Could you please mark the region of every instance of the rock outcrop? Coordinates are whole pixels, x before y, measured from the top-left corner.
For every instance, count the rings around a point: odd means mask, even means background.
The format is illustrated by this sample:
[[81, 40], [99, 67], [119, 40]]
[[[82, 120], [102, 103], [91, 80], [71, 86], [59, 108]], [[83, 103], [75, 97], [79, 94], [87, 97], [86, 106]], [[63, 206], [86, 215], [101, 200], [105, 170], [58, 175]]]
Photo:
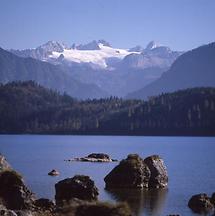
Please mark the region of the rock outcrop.
[[21, 176], [16, 172], [12, 170], [6, 170], [0, 173], [0, 186], [1, 184], [0, 191], [0, 197], [4, 206], [9, 209], [13, 209], [17, 210], [28, 209], [32, 206], [35, 199], [34, 195], [25, 185]]
[[149, 157], [148, 157], [144, 159], [144, 163], [146, 164], [150, 171], [149, 188], [164, 188], [167, 186], [168, 182], [168, 176], [166, 166], [165, 167], [164, 162], [158, 155], [154, 155]]
[[85, 157], [76, 158], [67, 160], [69, 161], [73, 161], [88, 162], [114, 162], [118, 160], [114, 159], [111, 159], [109, 155], [102, 153], [92, 153]]
[[211, 203], [211, 199], [210, 196], [209, 198], [207, 194], [203, 193], [201, 194], [199, 194], [192, 196], [188, 203], [189, 208], [191, 208], [193, 212], [198, 213], [206, 213], [212, 211], [214, 208], [214, 206], [212, 202]]
[[87, 201], [97, 200], [98, 194], [98, 190], [94, 183], [95, 182], [91, 180], [90, 177], [82, 175], [77, 175], [72, 178], [68, 178], [58, 182], [55, 186], [56, 193], [55, 198], [57, 204], [59, 204], [63, 202], [64, 201], [69, 201], [75, 198], [82, 200], [89, 200]]
[[106, 184], [106, 188], [163, 188], [167, 186], [168, 178], [166, 168], [162, 159], [158, 156], [151, 156], [147, 158], [144, 160], [136, 154], [130, 154], [126, 159], [121, 161], [118, 166], [115, 167], [104, 179], [104, 180]]

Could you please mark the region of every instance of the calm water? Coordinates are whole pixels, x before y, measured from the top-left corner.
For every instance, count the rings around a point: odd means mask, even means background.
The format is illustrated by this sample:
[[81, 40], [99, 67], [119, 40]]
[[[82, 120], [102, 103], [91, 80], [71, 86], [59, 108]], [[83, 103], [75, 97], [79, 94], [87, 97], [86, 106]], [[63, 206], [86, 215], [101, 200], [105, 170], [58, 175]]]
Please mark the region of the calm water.
[[[115, 136], [61, 136], [17, 135], [11, 136], [3, 134], [0, 138], [0, 152], [5, 155], [12, 166], [22, 174], [30, 188], [40, 197], [45, 197], [54, 198], [54, 184], [59, 180], [79, 174], [89, 175], [95, 182], [100, 191], [100, 199], [111, 201], [127, 201], [135, 214], [139, 216], [153, 216], [166, 215], [172, 213], [178, 213], [182, 215], [194, 215], [187, 206], [187, 202], [192, 195], [197, 193], [204, 192], [210, 194], [215, 191], [215, 138], [183, 137], [137, 137]], [[108, 191], [104, 190], [104, 183], [103, 179], [117, 163], [95, 163], [65, 162], [64, 159], [84, 156], [93, 152], [103, 152], [108, 154], [112, 157], [120, 160], [126, 157], [130, 153], [138, 153], [140, 156], [145, 157], [154, 154], [159, 154], [164, 160], [168, 170], [169, 178], [169, 185], [167, 190], [154, 190], [150, 191], [138, 190], [122, 190]], [[53, 168], [59, 169], [61, 175], [58, 177], [51, 177], [46, 174]]]

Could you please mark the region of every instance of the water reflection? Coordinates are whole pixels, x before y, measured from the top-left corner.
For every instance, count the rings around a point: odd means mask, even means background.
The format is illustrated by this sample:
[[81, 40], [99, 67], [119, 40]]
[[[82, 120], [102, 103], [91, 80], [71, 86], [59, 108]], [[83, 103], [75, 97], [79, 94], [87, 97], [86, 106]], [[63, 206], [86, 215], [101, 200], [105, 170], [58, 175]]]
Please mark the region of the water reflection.
[[166, 189], [154, 189], [150, 190], [130, 189], [110, 189], [106, 191], [111, 195], [114, 200], [119, 201], [127, 202], [135, 216], [141, 216], [146, 215], [153, 216], [157, 216], [162, 214], [163, 209], [167, 195], [168, 190]]

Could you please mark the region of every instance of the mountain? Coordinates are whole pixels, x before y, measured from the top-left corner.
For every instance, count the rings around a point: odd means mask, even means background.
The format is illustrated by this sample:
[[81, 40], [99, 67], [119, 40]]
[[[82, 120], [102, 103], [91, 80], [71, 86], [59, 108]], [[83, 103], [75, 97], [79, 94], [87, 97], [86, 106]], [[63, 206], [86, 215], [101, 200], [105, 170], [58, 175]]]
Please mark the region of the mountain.
[[150, 41], [152, 42], [149, 42], [145, 49], [147, 51], [153, 50], [154, 49], [160, 47], [160, 45], [154, 41]]
[[176, 90], [195, 87], [215, 87], [215, 43], [210, 43], [212, 44], [205, 45], [187, 52], [182, 55], [173, 63], [171, 67], [167, 72], [163, 73], [161, 77], [155, 81], [149, 84], [143, 88], [130, 94], [128, 94], [127, 98], [139, 98], [144, 99], [150, 96], [159, 94], [163, 92], [172, 92]]
[[[61, 92], [66, 92], [74, 97], [81, 98], [95, 98], [106, 97], [108, 93], [106, 93], [97, 86], [93, 84], [86, 84], [74, 79], [74, 78], [60, 67], [49, 63], [40, 61], [32, 58], [22, 58], [7, 51], [0, 48], [0, 83], [5, 83], [13, 81], [22, 80], [20, 81], [29, 80], [33, 80], [42, 85], [49, 88], [57, 90]], [[61, 47], [55, 46], [55, 49], [59, 49]], [[48, 49], [50, 47], [45, 47]]]
[[77, 80], [83, 83], [96, 85], [104, 91], [111, 95], [122, 97], [133, 91], [135, 91], [148, 84], [161, 76], [164, 71], [168, 70], [171, 65], [176, 58], [181, 55], [181, 52], [170, 51], [170, 48], [161, 46], [154, 42], [150, 42], [145, 49], [139, 46], [129, 49], [121, 49], [112, 47], [109, 42], [102, 40], [95, 40], [89, 43], [69, 46], [55, 41], [51, 41], [34, 49], [20, 50], [10, 50], [10, 52], [22, 57], [32, 57], [59, 66], [70, 75]]
[[133, 53], [128, 55], [123, 59], [122, 64], [124, 67], [137, 68], [141, 68], [143, 69], [153, 67], [163, 68], [166, 69], [170, 67], [171, 65], [183, 52], [173, 51], [168, 47], [159, 45], [153, 41], [147, 45], [145, 49], [141, 49], [141, 47], [137, 46], [130, 50], [141, 50], [141, 53]]
[[0, 133], [30, 133], [53, 134], [112, 134], [137, 135], [215, 135], [214, 127], [215, 125], [215, 88], [196, 88], [179, 91], [169, 94], [163, 94], [152, 98], [148, 101], [134, 100], [124, 100], [114, 97], [104, 99], [80, 101], [76, 100], [65, 94], [62, 95], [54, 91], [45, 88], [31, 81], [26, 82], [14, 82], [3, 85], [0, 85], [0, 102], [1, 106], [0, 113]]

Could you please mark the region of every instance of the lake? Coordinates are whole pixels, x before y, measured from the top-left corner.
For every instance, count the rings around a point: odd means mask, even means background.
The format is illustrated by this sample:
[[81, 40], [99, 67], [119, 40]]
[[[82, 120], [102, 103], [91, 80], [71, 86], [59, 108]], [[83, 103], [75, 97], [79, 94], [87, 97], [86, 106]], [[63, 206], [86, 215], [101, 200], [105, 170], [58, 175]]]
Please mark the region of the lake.
[[[195, 215], [187, 206], [188, 201], [191, 196], [195, 194], [204, 192], [210, 195], [215, 191], [215, 137], [154, 137], [132, 136], [71, 136], [39, 135], [0, 135], [0, 151], [14, 168], [23, 175], [26, 182], [32, 191], [36, 193], [38, 197], [45, 197], [53, 199], [55, 194], [54, 185], [60, 180], [79, 174], [89, 175], [95, 182], [100, 192], [99, 199], [112, 202], [119, 201], [127, 201], [135, 215], [140, 216], [163, 216], [169, 214], [177, 213], [181, 215]], [[129, 153], [137, 153], [143, 158], [154, 154], [158, 154], [163, 158], [168, 170], [169, 180], [168, 189], [156, 190], [124, 190], [106, 191], [103, 179], [117, 164], [117, 162], [109, 163], [66, 162], [65, 159], [85, 156], [94, 152], [100, 152], [109, 154], [112, 158], [120, 160], [127, 157]], [[46, 174], [54, 168], [60, 171], [60, 176], [56, 177], [51, 177]]]

